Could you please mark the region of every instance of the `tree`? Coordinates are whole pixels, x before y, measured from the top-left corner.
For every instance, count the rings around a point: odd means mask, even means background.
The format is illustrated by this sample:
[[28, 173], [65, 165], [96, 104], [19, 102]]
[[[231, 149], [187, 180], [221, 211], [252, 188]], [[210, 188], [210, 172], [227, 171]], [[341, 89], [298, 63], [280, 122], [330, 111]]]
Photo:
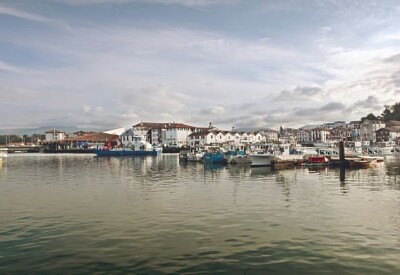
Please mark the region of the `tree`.
[[400, 120], [400, 102], [398, 102], [391, 106], [389, 105], [385, 105], [384, 108], [385, 108], [382, 114], [382, 117], [384, 121], [393, 120]]
[[365, 119], [372, 120], [377, 120], [380, 118], [376, 116], [372, 113], [368, 114], [366, 117], [362, 117], [361, 120], [362, 121], [367, 120]]

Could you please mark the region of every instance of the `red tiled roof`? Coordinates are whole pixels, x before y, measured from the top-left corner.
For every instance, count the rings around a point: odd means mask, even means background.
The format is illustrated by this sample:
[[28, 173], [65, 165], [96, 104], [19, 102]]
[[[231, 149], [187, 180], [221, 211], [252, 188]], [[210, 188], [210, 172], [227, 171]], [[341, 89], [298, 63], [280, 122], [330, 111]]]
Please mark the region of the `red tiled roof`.
[[168, 123], [166, 126], [167, 129], [183, 128], [188, 129], [192, 129], [196, 128], [196, 127], [188, 125], [181, 123]]

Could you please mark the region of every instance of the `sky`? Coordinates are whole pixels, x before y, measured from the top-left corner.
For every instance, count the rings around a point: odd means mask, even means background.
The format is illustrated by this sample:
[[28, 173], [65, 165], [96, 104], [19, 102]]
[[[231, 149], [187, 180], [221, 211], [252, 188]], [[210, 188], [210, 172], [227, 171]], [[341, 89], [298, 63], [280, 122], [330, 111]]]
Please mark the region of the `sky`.
[[180, 122], [195, 126], [208, 126], [209, 122], [221, 129], [250, 127], [261, 128], [298, 127], [336, 121], [353, 121], [372, 113], [379, 116], [387, 105], [392, 105], [400, 101], [400, 1], [392, 0], [151, 0], [0, 0], [0, 129], [61, 125], [103, 130], [130, 126], [140, 122]]

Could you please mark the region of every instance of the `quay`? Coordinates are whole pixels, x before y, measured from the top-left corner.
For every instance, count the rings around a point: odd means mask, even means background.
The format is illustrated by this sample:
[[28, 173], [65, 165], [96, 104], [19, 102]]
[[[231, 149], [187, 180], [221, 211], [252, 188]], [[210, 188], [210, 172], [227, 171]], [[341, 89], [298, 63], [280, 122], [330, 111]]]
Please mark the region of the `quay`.
[[20, 145], [18, 146], [8, 146], [0, 147], [0, 150], [6, 153], [37, 153], [41, 151], [41, 146], [37, 145]]

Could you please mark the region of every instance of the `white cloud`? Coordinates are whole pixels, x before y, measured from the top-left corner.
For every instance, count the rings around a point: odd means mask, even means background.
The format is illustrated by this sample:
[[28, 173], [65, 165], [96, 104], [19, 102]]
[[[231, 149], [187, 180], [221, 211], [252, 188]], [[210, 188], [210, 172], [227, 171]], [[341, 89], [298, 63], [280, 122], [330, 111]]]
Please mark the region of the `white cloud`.
[[116, 4], [137, 3], [154, 4], [175, 5], [179, 5], [192, 7], [199, 6], [201, 7], [206, 6], [212, 6], [221, 5], [234, 4], [239, 0], [57, 0], [64, 2], [68, 4], [81, 5], [85, 5], [102, 4], [109, 3]]
[[14, 8], [5, 6], [0, 3], [0, 14], [3, 14], [20, 18], [27, 20], [41, 22], [46, 22], [49, 20], [48, 19], [42, 16], [35, 14], [15, 9]]
[[332, 29], [330, 29], [332, 28], [328, 26], [325, 26], [321, 27], [319, 31], [320, 31], [320, 33], [324, 34], [324, 35], [329, 33], [329, 31], [330, 33]]

